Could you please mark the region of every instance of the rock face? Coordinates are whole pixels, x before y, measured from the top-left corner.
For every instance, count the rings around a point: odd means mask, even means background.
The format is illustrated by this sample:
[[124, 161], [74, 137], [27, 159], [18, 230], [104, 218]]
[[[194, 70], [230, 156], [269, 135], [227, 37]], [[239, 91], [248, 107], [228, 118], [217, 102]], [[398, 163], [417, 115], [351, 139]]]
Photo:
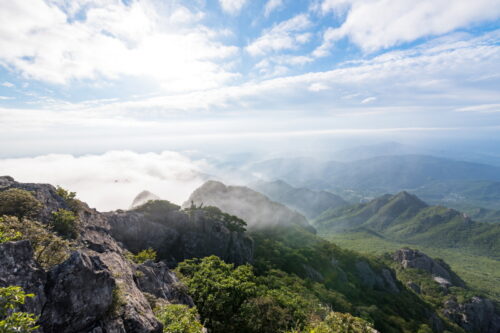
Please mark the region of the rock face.
[[47, 279], [47, 275], [39, 265], [33, 260], [33, 251], [29, 241], [23, 240], [24, 241], [10, 242], [0, 244], [0, 287], [6, 287], [12, 285], [16, 285], [22, 287], [25, 292], [36, 294], [35, 298], [28, 298], [21, 310], [40, 315], [43, 307], [46, 301], [45, 286]]
[[456, 299], [451, 299], [445, 302], [443, 312], [443, 314], [461, 326], [466, 332], [496, 333], [500, 332], [500, 315], [496, 313], [494, 305], [490, 300], [479, 297], [472, 297], [468, 302], [461, 304], [458, 303]]
[[[100, 213], [81, 202], [77, 212], [80, 222], [80, 234], [74, 245], [76, 249], [66, 261], [45, 272], [33, 258], [33, 251], [29, 241], [8, 242], [0, 244], [0, 286], [19, 285], [27, 292], [36, 294], [35, 299], [28, 299], [23, 309], [40, 316], [41, 332], [46, 333], [91, 333], [160, 333], [163, 327], [154, 316], [152, 309], [144, 294], [146, 292], [153, 294], [164, 302], [173, 302], [193, 305], [191, 298], [178, 286], [179, 282], [164, 263], [155, 264], [151, 263], [139, 267], [125, 258], [122, 246], [110, 234], [111, 227], [107, 215]], [[15, 182], [11, 177], [0, 177], [0, 191], [12, 188], [19, 188], [32, 191], [36, 198], [44, 204], [44, 208], [38, 219], [43, 223], [48, 223], [52, 216], [52, 212], [61, 208], [69, 209], [68, 204], [59, 196], [53, 186], [44, 184], [24, 184]], [[144, 279], [136, 279], [136, 270], [144, 273]]]
[[59, 332], [63, 333], [70, 332], [89, 331], [103, 318], [111, 307], [113, 302], [113, 291], [116, 287], [116, 283], [108, 269], [97, 256], [90, 256], [78, 251], [73, 253], [67, 261], [57, 266], [50, 272], [47, 285], [48, 292], [47, 296], [48, 301], [45, 305], [41, 320], [45, 332]]
[[368, 287], [373, 289], [396, 293], [400, 292], [393, 274], [390, 270], [384, 268], [378, 275], [367, 262], [363, 261], [358, 261], [355, 265], [361, 279], [362, 284]]
[[404, 268], [413, 268], [423, 270], [429, 273], [433, 276], [434, 280], [444, 287], [452, 286], [465, 287], [465, 283], [449, 268], [447, 264], [440, 260], [433, 259], [420, 251], [407, 248], [404, 248], [397, 251], [393, 255], [393, 259], [397, 262]]
[[238, 265], [253, 261], [253, 241], [243, 233], [230, 230], [220, 222], [211, 220], [205, 216], [202, 210], [196, 210], [190, 216], [186, 213], [178, 210], [174, 210], [165, 213], [160, 219], [153, 219], [145, 213], [129, 211], [108, 213], [109, 233], [117, 240], [123, 243], [128, 250], [135, 252], [149, 248], [155, 249], [161, 258], [166, 260], [172, 265], [189, 258], [217, 255], [224, 260]]
[[[467, 301], [462, 303], [458, 302], [455, 296], [450, 296], [443, 304], [441, 311], [443, 315], [460, 326], [467, 332], [497, 333], [500, 332], [500, 315], [496, 311], [493, 302], [487, 299], [480, 297], [473, 297]], [[449, 267], [444, 261], [437, 259], [433, 259], [418, 250], [404, 248], [394, 252], [393, 259], [405, 269], [410, 268], [420, 269], [427, 272], [433, 280], [441, 286], [446, 294], [448, 294], [448, 288], [452, 286], [467, 289], [465, 284]], [[426, 291], [422, 291], [419, 285], [409, 280], [406, 286], [418, 294]]]
[[173, 272], [169, 270], [166, 264], [162, 262], [155, 263], [151, 261], [148, 261], [143, 264], [137, 266], [134, 278], [138, 287], [142, 292], [146, 292], [160, 299], [167, 299], [173, 303], [186, 304], [191, 306], [195, 306], [191, 298], [186, 296], [185, 292], [183, 292], [181, 283]]
[[314, 227], [310, 226], [306, 218], [297, 212], [279, 203], [274, 202], [265, 196], [249, 188], [241, 186], [227, 186], [220, 182], [214, 181], [208, 181], [195, 191], [182, 207], [188, 207], [193, 203], [198, 206], [203, 204], [205, 206], [216, 206], [225, 212], [239, 217], [247, 222], [249, 229], [261, 229], [267, 227], [290, 225], [296, 225], [301, 226], [315, 233]]
[[148, 191], [142, 191], [135, 197], [130, 207], [130, 209], [132, 209], [138, 207], [151, 200], [158, 200], [162, 199], [158, 196]]

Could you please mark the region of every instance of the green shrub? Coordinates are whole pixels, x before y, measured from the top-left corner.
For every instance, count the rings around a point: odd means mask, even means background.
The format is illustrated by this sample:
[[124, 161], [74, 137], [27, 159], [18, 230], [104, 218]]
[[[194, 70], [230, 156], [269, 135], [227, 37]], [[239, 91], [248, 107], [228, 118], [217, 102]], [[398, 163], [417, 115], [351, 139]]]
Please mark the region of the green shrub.
[[138, 253], [134, 255], [134, 254], [130, 252], [126, 252], [125, 255], [128, 259], [138, 264], [141, 264], [147, 261], [147, 260], [151, 260], [155, 261], [157, 256], [157, 255], [156, 251], [150, 248], [141, 251]]
[[56, 194], [60, 196], [64, 201], [71, 211], [77, 213], [80, 207], [81, 202], [77, 199], [76, 198], [76, 192], [72, 192], [65, 189], [59, 186], [57, 186], [56, 190]]
[[163, 325], [163, 333], [200, 333], [203, 331], [203, 327], [199, 321], [197, 313], [195, 308], [189, 308], [188, 306], [179, 304], [169, 304], [155, 309], [155, 314], [157, 318]]
[[335, 312], [331, 312], [324, 320], [311, 323], [311, 324], [301, 330], [293, 330], [287, 333], [370, 333], [374, 332], [373, 326], [367, 322], [360, 318], [347, 314]]
[[149, 200], [149, 201], [133, 209], [133, 211], [144, 213], [149, 219], [159, 222], [161, 222], [165, 219], [165, 215], [172, 211], [178, 211], [181, 207], [166, 200]]
[[25, 218], [32, 218], [38, 215], [42, 208], [42, 204], [35, 198], [31, 192], [25, 190], [13, 188], [0, 192], [0, 216], [5, 215], [16, 216], [19, 220], [23, 220]]
[[64, 209], [60, 209], [57, 211], [52, 213], [53, 219], [51, 223], [54, 231], [55, 231], [65, 238], [74, 239], [78, 236], [78, 219], [74, 212]]
[[118, 283], [114, 288], [112, 292], [112, 301], [109, 307], [108, 312], [109, 315], [115, 316], [119, 315], [122, 308], [126, 303], [126, 301], [124, 293], [121, 286]]
[[246, 227], [247, 223], [243, 220], [237, 217], [223, 212], [217, 207], [211, 206], [207, 206], [199, 209], [202, 209], [206, 217], [211, 220], [215, 221], [219, 221], [231, 231], [242, 232], [246, 231]]
[[[47, 269], [53, 266], [61, 263], [66, 260], [69, 256], [72, 245], [69, 241], [63, 239], [49, 230], [47, 226], [35, 221], [25, 219], [24, 221], [20, 221], [18, 218], [11, 216], [5, 216], [0, 219], [0, 234], [7, 235], [7, 239], [13, 240], [24, 239], [30, 240], [32, 246], [34, 251], [34, 258], [41, 266]], [[10, 237], [14, 234], [14, 238]]]
[[25, 303], [25, 299], [29, 297], [34, 297], [34, 294], [26, 294], [21, 287], [16, 286], [0, 287], [0, 333], [26, 333], [34, 331], [39, 327], [35, 325], [38, 318], [33, 314], [16, 311], [19, 305], [23, 305]]

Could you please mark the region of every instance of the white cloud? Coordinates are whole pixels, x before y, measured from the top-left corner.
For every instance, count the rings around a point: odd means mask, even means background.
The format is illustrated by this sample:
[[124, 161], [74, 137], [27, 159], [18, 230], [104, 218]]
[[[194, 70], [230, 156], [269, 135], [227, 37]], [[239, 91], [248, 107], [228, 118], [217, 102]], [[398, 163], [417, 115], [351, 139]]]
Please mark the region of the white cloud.
[[260, 56], [275, 51], [295, 49], [299, 47], [300, 45], [308, 42], [311, 36], [309, 33], [303, 33], [303, 31], [311, 26], [311, 22], [306, 14], [301, 14], [282, 22], [274, 26], [270, 29], [266, 31], [258, 38], [246, 47], [246, 49], [252, 56]]
[[1, 85], [5, 87], [10, 88], [14, 87], [14, 84], [11, 83], [6, 81], [7, 82], [3, 82]]
[[342, 38], [347, 37], [366, 52], [370, 52], [407, 42], [413, 41], [419, 38], [431, 35], [441, 35], [462, 27], [467, 27], [475, 23], [500, 18], [500, 3], [496, 0], [422, 0], [418, 1], [410, 0], [323, 0], [321, 7], [322, 13], [334, 12], [338, 17], [346, 13], [345, 20], [339, 28], [328, 28], [324, 34], [324, 44], [315, 51], [316, 56], [326, 56], [333, 43]]
[[219, 0], [219, 2], [223, 10], [228, 13], [232, 15], [235, 15], [239, 13], [244, 6], [246, 4], [247, 0]]
[[264, 14], [267, 18], [273, 11], [277, 10], [283, 6], [283, 0], [268, 0], [264, 8]]
[[30, 158], [0, 159], [0, 168], [3, 174], [13, 176], [17, 181], [24, 182], [49, 183], [55, 185], [59, 185], [69, 190], [77, 192], [77, 197], [86, 202], [91, 206], [103, 211], [118, 209], [127, 209], [136, 195], [143, 190], [148, 190], [158, 195], [162, 198], [180, 204], [186, 200], [193, 190], [202, 184], [204, 177], [201, 173], [207, 166], [204, 161], [193, 161], [187, 157], [175, 152], [147, 153], [141, 154], [128, 151], [113, 151], [100, 155], [86, 155], [82, 156], [62, 155], [54, 154]]
[[0, 95], [0, 100], [9, 100], [13, 99], [13, 97], [1, 96]]
[[329, 88], [329, 86], [325, 84], [321, 83], [312, 83], [308, 88], [309, 91], [318, 92], [326, 90], [330, 89]]
[[455, 111], [464, 112], [469, 112], [490, 113], [495, 113], [500, 112], [500, 104], [478, 104], [480, 105], [476, 105], [460, 108]]
[[373, 102], [377, 100], [377, 98], [375, 97], [370, 97], [363, 99], [361, 102], [361, 104], [368, 104]]
[[0, 65], [19, 71], [27, 78], [61, 84], [65, 84], [72, 80], [116, 79], [126, 77], [141, 78], [154, 81], [168, 90], [184, 90], [203, 89], [219, 86], [236, 76], [217, 63], [222, 59], [227, 59], [237, 54], [237, 47], [225, 45], [217, 41], [218, 33], [198, 23], [203, 14], [175, 3], [167, 5], [155, 0], [137, 0], [127, 6], [121, 1], [97, 1], [83, 0], [68, 2], [47, 3], [42, 0], [0, 1]]

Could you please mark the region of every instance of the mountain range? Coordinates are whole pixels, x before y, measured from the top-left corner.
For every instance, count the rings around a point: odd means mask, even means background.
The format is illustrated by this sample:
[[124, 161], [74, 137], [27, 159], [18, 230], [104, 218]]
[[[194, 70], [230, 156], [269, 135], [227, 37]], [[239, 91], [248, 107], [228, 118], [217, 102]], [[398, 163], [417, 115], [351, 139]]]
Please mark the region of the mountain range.
[[416, 196], [403, 191], [395, 195], [384, 195], [368, 202], [347, 207], [342, 207], [335, 209], [327, 210], [316, 219], [313, 224], [321, 234], [345, 233], [363, 230], [374, 234], [382, 238], [400, 242], [445, 248], [456, 248], [467, 249], [475, 253], [500, 259], [500, 225], [494, 224], [475, 222], [467, 215], [456, 210], [440, 206], [430, 206]]

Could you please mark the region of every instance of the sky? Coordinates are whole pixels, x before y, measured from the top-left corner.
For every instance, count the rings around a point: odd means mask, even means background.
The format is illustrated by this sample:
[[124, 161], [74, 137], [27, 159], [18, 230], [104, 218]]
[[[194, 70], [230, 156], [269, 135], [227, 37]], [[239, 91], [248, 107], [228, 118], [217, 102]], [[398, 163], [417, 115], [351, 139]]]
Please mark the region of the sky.
[[56, 156], [60, 161], [97, 156], [103, 161], [116, 151], [145, 157], [155, 153], [154, 162], [165, 151], [179, 152], [198, 167], [195, 155], [201, 152], [306, 151], [366, 140], [435, 141], [462, 143], [466, 141], [500, 142], [500, 0], [185, 0], [14, 0], [0, 2], [0, 171], [15, 173], [21, 162], [41, 168], [48, 166], [37, 160]]

